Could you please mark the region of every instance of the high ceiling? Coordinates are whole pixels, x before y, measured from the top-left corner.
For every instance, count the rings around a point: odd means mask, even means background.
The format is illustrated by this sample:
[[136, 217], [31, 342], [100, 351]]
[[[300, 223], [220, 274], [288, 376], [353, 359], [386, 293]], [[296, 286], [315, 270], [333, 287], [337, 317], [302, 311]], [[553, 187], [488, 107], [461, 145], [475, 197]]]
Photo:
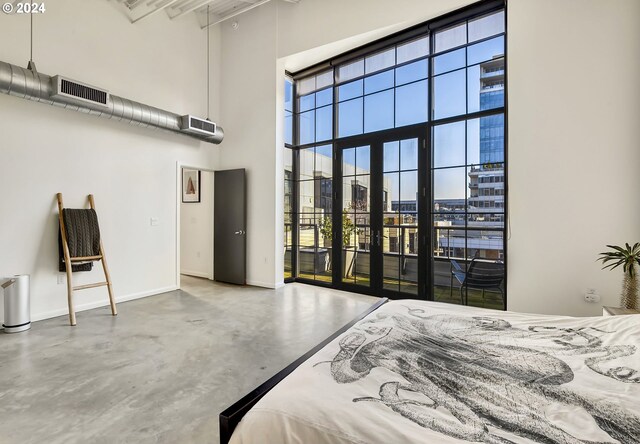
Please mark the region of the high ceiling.
[[[199, 25], [204, 29], [208, 24], [212, 26], [223, 21], [239, 15], [249, 10], [271, 1], [272, 0], [115, 0], [116, 3], [123, 5], [133, 24], [157, 13], [165, 13], [173, 20], [188, 14], [197, 14]], [[297, 3], [301, 0], [280, 0], [292, 3]], [[209, 17], [207, 21], [207, 10], [209, 10]]]

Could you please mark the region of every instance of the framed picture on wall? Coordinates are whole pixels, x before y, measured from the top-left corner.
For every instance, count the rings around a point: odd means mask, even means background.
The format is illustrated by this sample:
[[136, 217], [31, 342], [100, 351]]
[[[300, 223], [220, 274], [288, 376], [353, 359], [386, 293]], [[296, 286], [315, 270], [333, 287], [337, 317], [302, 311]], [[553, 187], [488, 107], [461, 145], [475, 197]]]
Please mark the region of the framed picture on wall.
[[201, 200], [200, 181], [201, 177], [201, 170], [182, 168], [182, 203], [199, 203]]

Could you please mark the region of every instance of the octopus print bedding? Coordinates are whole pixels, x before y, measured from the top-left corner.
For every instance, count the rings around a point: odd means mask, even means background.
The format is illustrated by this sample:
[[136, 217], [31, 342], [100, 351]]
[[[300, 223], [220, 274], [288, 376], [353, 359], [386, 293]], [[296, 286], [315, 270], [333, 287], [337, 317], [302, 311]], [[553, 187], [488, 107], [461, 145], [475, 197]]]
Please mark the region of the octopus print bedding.
[[453, 443], [468, 442], [493, 443], [640, 443], [640, 316], [581, 318], [535, 315], [495, 311], [428, 302], [405, 300], [385, 304], [348, 330], [305, 362], [267, 394], [245, 415], [232, 436], [231, 444], [295, 443]]

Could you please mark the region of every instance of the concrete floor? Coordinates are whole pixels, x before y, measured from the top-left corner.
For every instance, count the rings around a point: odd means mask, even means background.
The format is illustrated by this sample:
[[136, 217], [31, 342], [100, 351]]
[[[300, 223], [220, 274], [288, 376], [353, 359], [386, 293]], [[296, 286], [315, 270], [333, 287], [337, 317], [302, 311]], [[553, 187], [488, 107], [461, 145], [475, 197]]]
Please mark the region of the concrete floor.
[[0, 443], [218, 443], [218, 413], [311, 348], [376, 302], [376, 298], [299, 284], [289, 284], [277, 291], [250, 287], [238, 287], [182, 276], [182, 290], [119, 304], [119, 316], [112, 317], [107, 307], [79, 313], [77, 327], [69, 327], [65, 316], [34, 323], [30, 332], [0, 335]]

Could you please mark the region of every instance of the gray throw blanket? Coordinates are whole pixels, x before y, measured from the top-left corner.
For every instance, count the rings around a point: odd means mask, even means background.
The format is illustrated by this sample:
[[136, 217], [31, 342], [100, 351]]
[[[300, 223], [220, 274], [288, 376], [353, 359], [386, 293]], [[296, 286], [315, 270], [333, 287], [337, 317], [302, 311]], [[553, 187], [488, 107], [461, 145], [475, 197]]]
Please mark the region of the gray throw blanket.
[[[92, 209], [63, 209], [62, 215], [66, 231], [67, 242], [69, 249], [70, 257], [79, 257], [96, 256], [100, 254], [100, 233], [98, 224], [97, 213]], [[58, 230], [59, 260], [59, 271], [62, 272], [66, 271], [64, 260], [64, 254], [60, 230]], [[91, 261], [84, 263], [74, 263], [72, 266], [72, 272], [83, 271], [91, 271], [93, 264]]]

